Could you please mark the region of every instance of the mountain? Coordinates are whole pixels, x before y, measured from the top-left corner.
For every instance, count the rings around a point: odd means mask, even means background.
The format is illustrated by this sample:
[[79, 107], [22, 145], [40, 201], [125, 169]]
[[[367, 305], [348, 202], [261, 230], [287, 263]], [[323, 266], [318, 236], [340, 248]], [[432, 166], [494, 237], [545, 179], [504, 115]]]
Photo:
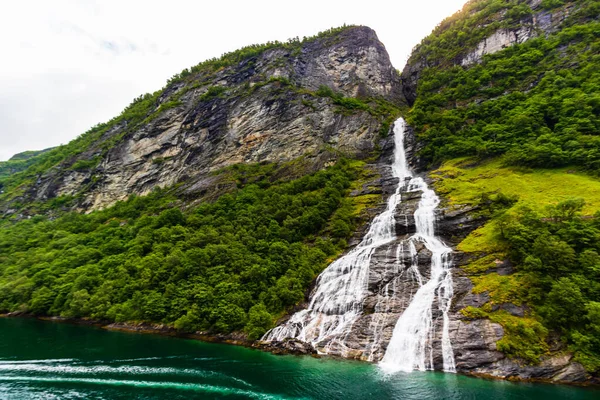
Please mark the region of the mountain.
[[8, 161], [0, 162], [0, 179], [8, 177], [10, 175], [15, 174], [22, 171], [26, 169], [31, 165], [36, 162], [36, 158], [41, 155], [53, 149], [51, 148], [37, 151], [27, 151], [13, 155]]
[[[428, 319], [417, 346], [428, 357], [418, 366], [500, 378], [597, 384], [600, 367], [600, 226], [598, 44], [600, 2], [589, 0], [474, 0], [443, 22], [415, 48], [401, 74], [392, 67], [385, 49], [371, 28], [356, 26], [333, 29], [308, 39], [252, 46], [200, 64], [175, 75], [161, 91], [139, 97], [115, 119], [95, 127], [72, 142], [31, 158], [26, 168], [0, 175], [0, 312], [90, 319], [129, 329], [150, 329], [248, 343], [278, 352], [316, 352], [372, 361], [383, 360], [399, 320], [414, 302], [438, 257], [445, 277], [436, 283], [424, 315]], [[344, 323], [345, 330], [315, 341], [299, 337], [295, 324], [322, 300], [318, 277], [328, 265], [340, 276], [364, 270], [356, 284], [328, 288], [333, 306], [314, 315]], [[268, 342], [255, 341], [276, 325], [283, 334], [267, 336]], [[403, 149], [405, 166], [399, 169], [398, 147]], [[421, 226], [425, 202], [427, 227]], [[398, 120], [403, 114], [407, 128]]]
[[599, 1], [509, 1], [481, 0], [468, 2], [462, 11], [447, 19], [416, 47], [402, 73], [403, 91], [412, 107], [407, 117], [421, 145], [420, 162], [427, 165], [437, 192], [445, 198], [443, 207], [447, 216], [464, 213], [482, 225], [464, 238], [450, 231], [457, 249], [454, 273], [453, 324], [450, 334], [456, 353], [457, 369], [494, 377], [578, 381], [586, 381], [588, 372], [597, 376], [600, 366], [600, 328], [598, 271], [600, 191], [599, 174], [600, 127], [599, 20]]
[[138, 97], [119, 117], [99, 125], [67, 145], [54, 149], [27, 171], [2, 182], [6, 192], [12, 192], [12, 196], [3, 196], [0, 201], [6, 213], [17, 202], [27, 204], [61, 198], [73, 209], [88, 211], [106, 207], [133, 194], [146, 195], [155, 187], [169, 187], [182, 182], [190, 195], [213, 189], [218, 183], [214, 172], [237, 163], [286, 162], [306, 155], [317, 168], [330, 159], [327, 154], [338, 151], [353, 157], [364, 158], [375, 150], [378, 138], [385, 134], [403, 100], [399, 78], [384, 48], [371, 29], [360, 27], [325, 32], [316, 38], [248, 47], [215, 60], [206, 61], [173, 77], [162, 91]]
[[95, 127], [72, 142], [37, 156], [27, 169], [2, 178], [0, 241], [0, 312], [80, 318], [119, 323], [158, 323], [180, 331], [258, 338], [288, 309], [300, 303], [318, 273], [347, 247], [355, 230], [364, 225], [382, 197], [377, 160], [384, 149], [390, 149], [389, 130], [404, 104], [399, 75], [373, 30], [365, 27], [341, 27], [304, 39], [249, 47], [200, 64], [171, 78], [163, 90], [137, 98], [119, 117]]

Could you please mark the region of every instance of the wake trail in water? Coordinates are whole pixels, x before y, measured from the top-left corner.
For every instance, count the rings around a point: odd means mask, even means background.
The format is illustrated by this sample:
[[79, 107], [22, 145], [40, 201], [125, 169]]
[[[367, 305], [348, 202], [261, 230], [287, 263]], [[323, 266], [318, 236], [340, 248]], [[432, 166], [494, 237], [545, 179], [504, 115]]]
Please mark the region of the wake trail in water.
[[10, 361], [4, 360], [0, 361], [0, 365], [9, 364], [16, 364], [14, 365], [23, 364], [45, 364], [64, 363], [68, 363], [76, 361], [75, 359], [45, 359], [37, 360], [33, 359], [35, 360], [18, 360]]
[[227, 381], [235, 381], [245, 386], [252, 387], [253, 385], [241, 379], [218, 372], [209, 370], [185, 368], [157, 367], [138, 366], [130, 365], [116, 367], [107, 365], [89, 365], [85, 366], [77, 365], [53, 365], [46, 363], [29, 364], [19, 363], [13, 364], [0, 364], [0, 373], [5, 374], [10, 374], [18, 372], [51, 374], [74, 375], [105, 375], [109, 374], [131, 376], [169, 375], [174, 376], [191, 376], [205, 378], [215, 378]]
[[85, 378], [42, 377], [18, 376], [0, 376], [0, 382], [24, 382], [62, 383], [83, 384], [88, 384], [106, 386], [126, 386], [138, 388], [165, 389], [185, 390], [190, 391], [228, 395], [238, 395], [250, 398], [270, 400], [286, 399], [289, 397], [284, 397], [248, 390], [225, 387], [205, 384], [189, 383], [128, 380]]

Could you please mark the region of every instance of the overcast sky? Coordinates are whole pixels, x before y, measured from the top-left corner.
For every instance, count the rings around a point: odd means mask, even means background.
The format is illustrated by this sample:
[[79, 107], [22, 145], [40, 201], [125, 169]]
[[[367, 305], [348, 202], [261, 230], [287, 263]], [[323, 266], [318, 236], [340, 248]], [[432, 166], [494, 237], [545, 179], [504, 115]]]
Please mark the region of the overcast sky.
[[386, 47], [396, 68], [402, 69], [411, 49], [443, 19], [461, 8], [466, 0], [376, 0], [348, 1], [307, 0], [293, 2], [260, 0], [252, 1], [198, 1], [56, 0], [24, 1], [3, 1], [0, 20], [0, 162], [23, 150], [37, 150], [66, 143], [97, 123], [106, 121], [115, 116], [138, 95], [160, 89], [172, 75], [201, 61], [250, 44], [313, 35], [328, 28], [348, 24], [366, 25], [374, 29]]

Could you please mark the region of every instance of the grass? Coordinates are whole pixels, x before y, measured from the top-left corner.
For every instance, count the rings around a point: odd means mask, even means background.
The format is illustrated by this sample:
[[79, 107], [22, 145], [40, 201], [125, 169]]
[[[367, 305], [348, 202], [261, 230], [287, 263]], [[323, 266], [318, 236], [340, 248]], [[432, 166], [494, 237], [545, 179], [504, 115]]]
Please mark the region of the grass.
[[539, 209], [573, 198], [583, 198], [586, 204], [583, 210], [584, 215], [591, 215], [600, 209], [600, 180], [573, 168], [545, 169], [527, 169], [515, 167], [505, 167], [500, 159], [495, 159], [475, 165], [473, 159], [467, 158], [458, 158], [445, 163], [437, 170], [432, 173], [438, 178], [435, 185], [438, 192], [444, 195], [451, 205], [466, 204], [476, 204], [483, 193], [502, 192], [507, 195], [518, 195], [520, 204], [526, 203], [530, 208]]
[[505, 254], [501, 253], [493, 253], [488, 255], [481, 257], [465, 266], [463, 266], [463, 270], [470, 276], [480, 275], [485, 273], [492, 268], [496, 267], [496, 260], [502, 260], [505, 258]]
[[473, 293], [477, 294], [487, 292], [490, 297], [489, 306], [496, 304], [511, 303], [519, 306], [523, 303], [527, 293], [528, 287], [524, 285], [524, 281], [519, 273], [508, 275], [500, 275], [496, 273], [492, 273], [470, 278], [474, 284]]
[[493, 311], [487, 311], [482, 308], [478, 308], [470, 306], [461, 310], [461, 312], [467, 319], [480, 319], [487, 318], [492, 322], [497, 323], [502, 326], [504, 333], [503, 337], [496, 344], [497, 350], [502, 352], [510, 358], [522, 360], [527, 364], [539, 364], [541, 357], [549, 354], [549, 349], [546, 339], [549, 331], [535, 318], [530, 316], [522, 317], [517, 317], [503, 310]]
[[[372, 168], [368, 167], [366, 162], [362, 160], [351, 160], [350, 165], [355, 171], [359, 171], [359, 176], [351, 183], [350, 191], [356, 191], [361, 190], [363, 186], [379, 177], [378, 172]], [[357, 196], [349, 197], [349, 199], [352, 204], [354, 217], [363, 217], [368, 209], [375, 208], [382, 198], [382, 194], [363, 194]]]
[[[500, 193], [509, 196], [518, 196], [518, 201], [503, 212], [510, 214], [522, 206], [541, 211], [547, 207], [569, 199], [580, 198], [585, 201], [583, 215], [591, 215], [600, 210], [600, 180], [573, 168], [547, 169], [528, 169], [504, 166], [500, 158], [477, 163], [474, 158], [458, 158], [446, 162], [432, 174], [436, 189], [444, 198], [450, 208], [466, 205], [478, 205], [485, 194]], [[528, 364], [538, 363], [542, 356], [549, 354], [549, 348], [546, 340], [548, 332], [534, 313], [528, 311], [524, 317], [515, 316], [503, 310], [493, 311], [495, 305], [511, 303], [517, 305], [524, 305], [529, 286], [527, 278], [519, 272], [507, 276], [486, 272], [495, 267], [497, 262], [505, 259], [507, 248], [501, 239], [499, 225], [501, 213], [492, 213], [489, 220], [482, 226], [469, 234], [458, 246], [458, 250], [476, 255], [477, 259], [462, 267], [462, 271], [470, 278], [474, 285], [473, 293], [487, 293], [491, 299], [479, 308], [469, 306], [459, 311], [468, 319], [487, 319], [501, 325], [504, 330], [504, 337], [496, 343], [497, 349], [511, 358], [519, 359]]]

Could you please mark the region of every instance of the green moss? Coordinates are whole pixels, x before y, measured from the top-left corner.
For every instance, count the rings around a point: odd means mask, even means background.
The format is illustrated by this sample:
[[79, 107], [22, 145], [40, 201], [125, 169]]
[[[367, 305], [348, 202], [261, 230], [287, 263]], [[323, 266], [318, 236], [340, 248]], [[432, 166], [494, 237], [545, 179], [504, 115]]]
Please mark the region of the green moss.
[[[509, 196], [518, 196], [518, 202], [506, 212], [512, 214], [519, 208], [525, 206], [535, 210], [543, 210], [548, 206], [577, 197], [586, 201], [582, 212], [586, 215], [591, 215], [600, 210], [600, 181], [590, 175], [573, 168], [545, 169], [526, 169], [504, 166], [499, 158], [477, 164], [475, 159], [462, 157], [448, 161], [432, 173], [435, 181], [435, 190], [442, 194], [450, 206], [467, 205], [478, 205], [483, 194], [501, 192]], [[483, 226], [475, 230], [457, 246], [459, 250], [470, 253], [493, 253], [506, 251], [506, 245], [501, 239], [500, 218], [494, 218]]]
[[451, 204], [477, 204], [483, 193], [500, 192], [505, 194], [518, 196], [521, 205], [525, 204], [535, 209], [541, 210], [548, 205], [552, 205], [573, 198], [583, 198], [586, 204], [583, 210], [584, 214], [590, 215], [600, 209], [600, 181], [596, 178], [577, 169], [568, 167], [555, 169], [525, 169], [513, 167], [505, 167], [499, 158], [476, 164], [476, 159], [458, 158], [445, 163], [433, 173], [436, 179], [435, 187], [438, 192], [443, 194]]
[[507, 303], [511, 303], [517, 305], [521, 305], [526, 299], [528, 288], [522, 274], [500, 275], [496, 273], [491, 273], [471, 278], [474, 284], [472, 291], [476, 294], [487, 292], [490, 297], [489, 305], [497, 305]]
[[351, 198], [354, 208], [353, 214], [356, 216], [360, 216], [364, 214], [366, 210], [374, 208], [381, 200], [381, 195], [375, 194], [366, 194], [364, 195], [356, 196]]
[[100, 161], [100, 157], [97, 156], [87, 160], [83, 159], [81, 159], [77, 160], [71, 167], [70, 169], [77, 171], [83, 171], [90, 170], [94, 168], [98, 165]]
[[[578, 196], [585, 200], [584, 214], [590, 215], [600, 209], [600, 182], [591, 176], [567, 168], [552, 170], [541, 169], [524, 171], [517, 168], [503, 167], [499, 160], [494, 160], [480, 164], [473, 164], [473, 159], [461, 158], [446, 162], [434, 174], [436, 178], [436, 189], [445, 195], [451, 206], [463, 204], [477, 205], [484, 193], [501, 191], [509, 195], [520, 196], [517, 204], [507, 211], [508, 215], [514, 214], [517, 210], [526, 207], [539, 210], [545, 210], [547, 206]], [[502, 239], [502, 214], [495, 216], [483, 226], [474, 231], [457, 246], [459, 250], [470, 253], [507, 253], [507, 244]], [[469, 264], [464, 270], [472, 274], [483, 272], [491, 266], [494, 256], [492, 255]]]
[[461, 268], [470, 276], [484, 274], [489, 270], [497, 266], [497, 262], [501, 262], [505, 258], [505, 254], [501, 253], [494, 253], [479, 258], [469, 263]]
[[531, 317], [516, 317], [502, 310], [490, 312], [480, 308], [470, 306], [461, 310], [461, 314], [469, 319], [481, 319], [486, 318], [493, 322], [501, 325], [504, 331], [503, 337], [496, 344], [497, 350], [502, 352], [511, 358], [523, 361], [528, 364], [538, 364], [542, 357], [549, 354], [549, 349], [546, 339], [549, 331], [536, 319]]
[[488, 313], [483, 310], [480, 308], [475, 307], [471, 306], [469, 306], [460, 310], [461, 314], [467, 318], [470, 319], [483, 319], [488, 317]]
[[471, 232], [457, 247], [458, 250], [469, 253], [478, 253], [501, 252], [506, 250], [506, 245], [501, 242], [495, 226], [497, 224], [494, 220]]
[[488, 318], [493, 322], [500, 324], [504, 330], [504, 337], [496, 343], [497, 349], [502, 352], [513, 358], [519, 358], [530, 364], [536, 364], [540, 362], [540, 358], [550, 352], [546, 340], [549, 331], [537, 320], [533, 318], [513, 316], [505, 311], [497, 311], [488, 314]]

